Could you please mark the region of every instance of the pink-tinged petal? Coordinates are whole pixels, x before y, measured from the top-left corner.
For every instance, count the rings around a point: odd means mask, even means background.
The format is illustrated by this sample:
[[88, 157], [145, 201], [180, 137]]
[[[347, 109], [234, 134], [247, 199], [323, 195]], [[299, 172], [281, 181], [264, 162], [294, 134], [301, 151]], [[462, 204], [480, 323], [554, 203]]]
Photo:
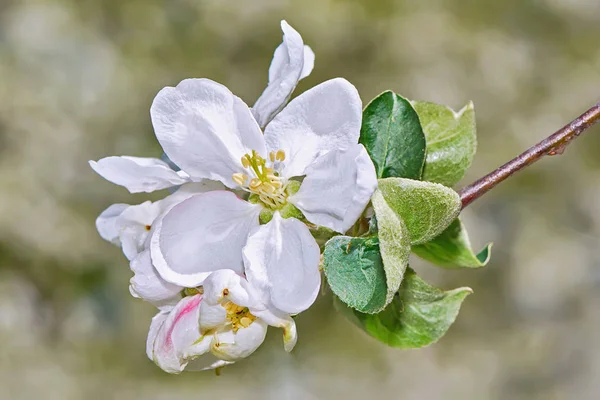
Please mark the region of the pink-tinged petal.
[[147, 158], [123, 156], [120, 157], [114, 156], [104, 158], [98, 161], [88, 161], [93, 170], [110, 182], [126, 187], [131, 193], [146, 192], [150, 192], [175, 186], [180, 185], [190, 180], [184, 175], [173, 170], [164, 161], [153, 158]]
[[321, 276], [318, 268], [320, 260], [320, 249], [305, 224], [294, 218], [283, 219], [277, 211], [270, 222], [257, 228], [251, 233], [246, 246], [243, 250], [247, 280], [260, 294], [262, 302], [286, 313], [293, 314], [301, 312], [310, 307], [315, 300], [319, 291], [321, 280]]
[[121, 228], [117, 223], [119, 215], [124, 211], [131, 206], [127, 204], [113, 204], [101, 213], [96, 220], [96, 227], [100, 235], [103, 239], [116, 245], [120, 245], [119, 235]]
[[230, 269], [243, 274], [243, 264], [241, 251], [246, 242], [249, 232], [258, 225], [258, 217], [262, 207], [240, 200], [234, 193], [222, 191], [214, 191], [193, 196], [175, 206], [156, 222], [150, 245], [153, 263], [161, 276], [167, 281], [185, 287], [195, 287], [202, 284], [211, 272], [222, 269]]
[[374, 166], [368, 154], [362, 145], [358, 144], [345, 151], [333, 150], [318, 158], [306, 169], [306, 176], [298, 192], [289, 198], [290, 202], [300, 209], [308, 220], [313, 223], [343, 233], [350, 229], [363, 212], [377, 186], [377, 179]]
[[312, 88], [294, 99], [268, 124], [265, 130], [265, 139], [268, 151], [284, 150], [286, 154], [282, 176], [291, 177], [304, 175], [306, 168], [320, 155], [331, 150], [345, 150], [356, 144], [359, 138], [362, 118], [362, 103], [355, 87], [344, 79], [336, 78], [325, 82]]
[[[314, 64], [314, 52], [305, 50], [302, 38], [299, 33], [295, 30], [285, 21], [281, 21], [281, 28], [283, 32], [283, 42], [276, 48], [269, 70], [269, 82], [267, 87], [253, 107], [252, 112], [259, 125], [264, 128], [269, 122], [285, 105], [303, 74], [309, 74]], [[305, 54], [308, 54], [309, 59], [305, 70]]]
[[146, 354], [150, 360], [154, 360], [154, 345], [159, 332], [168, 316], [169, 316], [169, 312], [165, 311], [161, 311], [153, 317], [150, 326], [146, 344]]
[[182, 287], [169, 283], [162, 279], [152, 264], [149, 250], [145, 250], [132, 260], [130, 266], [134, 274], [130, 281], [130, 291], [139, 297], [161, 309], [171, 308], [181, 300], [181, 295]]
[[159, 329], [154, 342], [153, 351], [153, 359], [157, 365], [167, 372], [172, 373], [178, 373], [182, 371], [190, 360], [208, 352], [210, 344], [211, 337], [203, 337], [200, 332], [199, 323], [199, 312], [202, 299], [201, 294], [183, 298], [170, 313]]
[[233, 362], [247, 357], [257, 350], [264, 340], [267, 332], [267, 324], [258, 319], [245, 328], [241, 328], [236, 332], [228, 331], [214, 335], [210, 347], [210, 352], [220, 359], [227, 361]]
[[188, 79], [183, 81], [176, 87], [167, 87], [161, 90], [155, 98], [151, 108], [151, 116], [156, 135], [165, 152], [171, 160], [191, 176], [194, 181], [204, 178], [219, 181], [231, 188], [238, 187], [231, 179], [234, 173], [242, 172], [241, 156], [255, 150], [264, 157], [266, 153], [263, 136], [259, 127], [246, 104], [242, 100], [235, 96], [224, 86], [208, 79]]

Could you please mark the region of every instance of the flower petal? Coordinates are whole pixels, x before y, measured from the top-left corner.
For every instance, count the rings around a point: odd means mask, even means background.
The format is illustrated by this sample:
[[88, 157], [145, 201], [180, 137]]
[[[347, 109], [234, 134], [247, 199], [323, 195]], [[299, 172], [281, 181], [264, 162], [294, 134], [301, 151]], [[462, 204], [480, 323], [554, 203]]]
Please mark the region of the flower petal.
[[267, 324], [258, 319], [245, 328], [241, 328], [236, 332], [228, 331], [214, 335], [210, 348], [212, 354], [225, 361], [236, 361], [249, 356], [262, 344], [265, 338], [267, 330]]
[[362, 104], [356, 88], [343, 78], [337, 78], [325, 82], [305, 92], [290, 102], [267, 126], [265, 130], [265, 140], [269, 151], [284, 150], [287, 156], [284, 163], [283, 176], [290, 177], [303, 175], [306, 167], [315, 160], [317, 156], [327, 151], [337, 149], [344, 150], [357, 143], [360, 133], [362, 114]]
[[354, 224], [364, 210], [377, 186], [377, 179], [374, 166], [365, 149], [362, 145], [356, 145], [345, 151], [331, 151], [321, 156], [306, 169], [306, 176], [298, 192], [289, 198], [290, 202], [300, 209], [309, 221], [315, 224], [326, 227], [338, 232], [344, 233]]
[[257, 317], [261, 319], [269, 325], [283, 329], [284, 348], [287, 352], [291, 352], [297, 343], [297, 331], [295, 321], [289, 315], [273, 310], [253, 310], [249, 310]]
[[283, 41], [276, 49], [269, 70], [269, 82], [267, 87], [255, 104], [252, 109], [253, 114], [260, 127], [265, 127], [269, 122], [285, 105], [302, 76], [303, 73], [309, 74], [314, 64], [314, 53], [308, 48], [308, 62], [305, 70], [305, 64], [304, 57], [307, 52], [305, 49], [302, 38], [299, 33], [295, 30], [285, 21], [281, 21], [281, 28], [283, 32]]
[[160, 309], [169, 309], [181, 300], [181, 295], [182, 287], [169, 283], [162, 279], [152, 264], [149, 250], [145, 250], [132, 260], [130, 264], [131, 269], [135, 274], [130, 280], [130, 291], [145, 300], [154, 305]]
[[131, 205], [119, 203], [120, 204], [114, 204], [110, 206], [100, 214], [96, 220], [96, 227], [100, 235], [103, 239], [116, 245], [120, 245], [119, 235], [121, 228], [117, 223], [119, 215], [124, 211]]
[[131, 193], [146, 192], [151, 192], [179, 185], [189, 181], [187, 177], [171, 169], [168, 164], [161, 160], [153, 158], [148, 158], [124, 156], [119, 157], [114, 156], [101, 159], [98, 161], [88, 161], [93, 170], [110, 182], [126, 187]]
[[314, 67], [315, 57], [315, 55], [313, 51], [308, 45], [304, 45], [304, 63], [302, 71], [300, 76], [300, 80], [310, 75]]
[[220, 304], [225, 301], [230, 301], [237, 305], [244, 307], [250, 307], [260, 309], [265, 309], [264, 305], [258, 300], [256, 291], [251, 287], [247, 280], [233, 270], [227, 269], [221, 269], [210, 274], [203, 283], [204, 293], [204, 301], [209, 304], [213, 305]]
[[155, 342], [159, 332], [168, 316], [170, 312], [166, 311], [161, 311], [153, 317], [150, 326], [146, 344], [146, 354], [150, 360], [154, 360], [153, 352]]
[[152, 353], [153, 359], [157, 365], [167, 372], [172, 373], [177, 373], [182, 372], [189, 360], [198, 356], [206, 353], [209, 349], [211, 338], [201, 336], [199, 326], [199, 311], [202, 298], [201, 294], [183, 298], [169, 314], [159, 329], [155, 339]]
[[242, 274], [243, 268], [241, 250], [245, 244], [250, 230], [258, 225], [258, 216], [262, 207], [241, 200], [234, 193], [222, 191], [213, 191], [206, 193], [195, 195], [178, 204], [156, 221], [150, 245], [153, 264], [164, 279], [169, 282], [186, 287], [194, 287], [200, 285], [212, 271], [223, 269], [231, 269]]
[[220, 329], [226, 325], [227, 319], [226, 309], [219, 304], [215, 305], [208, 304], [203, 296], [203, 301], [200, 307], [200, 317], [199, 315], [200, 330], [201, 334], [205, 335]]
[[320, 287], [321, 277], [319, 270], [320, 254], [319, 247], [306, 226], [295, 218], [283, 219], [277, 211], [270, 222], [255, 229], [251, 234], [243, 251], [246, 269], [246, 275], [249, 283], [261, 293], [262, 302], [286, 313], [295, 314], [303, 311], [310, 307], [316, 298]]
[[259, 127], [246, 104], [239, 98], [235, 96], [224, 86], [208, 79], [188, 79], [183, 81], [176, 87], [167, 87], [161, 90], [155, 98], [151, 108], [151, 116], [156, 135], [165, 152], [171, 160], [195, 180], [203, 178], [220, 181], [232, 188], [237, 186], [232, 180], [232, 174], [243, 171], [240, 157], [254, 149], [264, 157], [265, 153], [264, 140]]
[[142, 204], [131, 206], [122, 212], [118, 218], [116, 224], [120, 229], [119, 236], [123, 252], [128, 259], [131, 260], [136, 257], [139, 253], [145, 249], [145, 244], [151, 229], [153, 223], [162, 211], [160, 202], [153, 202], [147, 201]]

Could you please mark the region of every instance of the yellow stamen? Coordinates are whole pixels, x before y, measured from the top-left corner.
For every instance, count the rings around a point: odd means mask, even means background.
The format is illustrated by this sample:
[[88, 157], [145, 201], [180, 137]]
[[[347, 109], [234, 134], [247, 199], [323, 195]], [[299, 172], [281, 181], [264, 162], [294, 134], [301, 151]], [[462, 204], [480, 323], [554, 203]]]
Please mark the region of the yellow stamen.
[[240, 173], [236, 173], [232, 175], [232, 180], [239, 185], [258, 196], [259, 200], [267, 207], [273, 209], [279, 209], [286, 204], [288, 195], [285, 189], [287, 181], [280, 177], [278, 171], [280, 167], [275, 168], [275, 163], [280, 162], [285, 160], [286, 156], [284, 150], [271, 151], [268, 156], [269, 162], [254, 150], [244, 155], [241, 159], [242, 166], [247, 169], [248, 174]]
[[275, 155], [276, 160], [280, 161], [284, 161], [285, 159], [285, 154], [284, 150], [281, 150], [281, 149], [277, 151], [276, 156]]
[[244, 174], [240, 173], [234, 173], [232, 177], [232, 180], [236, 183], [241, 186], [245, 185], [246, 181], [248, 180], [248, 176]]
[[244, 168], [248, 168], [250, 165], [250, 163], [248, 155], [246, 155], [241, 158], [241, 162]]
[[226, 315], [231, 325], [234, 332], [237, 332], [241, 328], [247, 328], [256, 320], [256, 316], [250, 313], [249, 309], [246, 307], [242, 307], [229, 301], [222, 304], [226, 311]]

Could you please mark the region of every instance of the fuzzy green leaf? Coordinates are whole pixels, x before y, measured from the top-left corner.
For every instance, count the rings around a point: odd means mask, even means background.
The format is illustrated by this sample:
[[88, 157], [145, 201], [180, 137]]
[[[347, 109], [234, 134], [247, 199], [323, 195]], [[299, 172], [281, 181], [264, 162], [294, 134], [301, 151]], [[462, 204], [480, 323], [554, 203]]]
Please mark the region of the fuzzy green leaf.
[[416, 275], [412, 269], [408, 268], [401, 286], [391, 304], [378, 314], [366, 314], [345, 308], [343, 304], [336, 302], [336, 307], [353, 322], [362, 328], [370, 335], [389, 346], [399, 348], [420, 348], [436, 342], [444, 335], [455, 320], [457, 316], [463, 300], [473, 291], [469, 288], [465, 287], [447, 291], [443, 291], [430, 285]]
[[357, 238], [345, 236], [336, 236], [328, 241], [325, 246], [323, 264], [323, 269], [332, 290], [342, 301], [351, 307], [365, 313], [373, 313], [381, 311], [386, 305], [386, 295], [387, 291], [386, 276], [379, 248], [379, 240], [375, 238]]
[[414, 107], [420, 119], [427, 142], [427, 156], [423, 174], [423, 180], [439, 183], [451, 187], [460, 181], [471, 164], [476, 150], [476, 131], [474, 107], [472, 101], [458, 112], [454, 112], [451, 108], [433, 103], [425, 102], [413, 102]]
[[[403, 222], [409, 234], [412, 246], [430, 241], [444, 231], [459, 214], [461, 207], [461, 202], [457, 193], [451, 189], [439, 184], [400, 178], [387, 178], [378, 180], [378, 188], [374, 199], [379, 192], [389, 207]], [[378, 225], [383, 224], [382, 215], [378, 215], [376, 207], [375, 212], [377, 219]]]
[[392, 210], [380, 191], [376, 191], [372, 198], [372, 202], [375, 212], [376, 217], [373, 217], [377, 225], [377, 232], [380, 244], [380, 251], [386, 276], [387, 290], [385, 306], [390, 303], [401, 284], [409, 259], [411, 248], [410, 236], [404, 222], [397, 213]]
[[364, 145], [374, 164], [378, 178], [395, 177], [401, 177], [420, 180], [425, 160], [426, 146], [425, 137], [418, 116], [410, 102], [402, 97], [390, 91], [386, 91], [371, 101], [364, 111], [359, 142]]
[[412, 248], [413, 252], [422, 258], [444, 268], [452, 269], [459, 268], [477, 268], [485, 266], [488, 262], [491, 256], [491, 243], [487, 245], [477, 254], [473, 252], [467, 232], [461, 220], [457, 217], [444, 232], [432, 240]]

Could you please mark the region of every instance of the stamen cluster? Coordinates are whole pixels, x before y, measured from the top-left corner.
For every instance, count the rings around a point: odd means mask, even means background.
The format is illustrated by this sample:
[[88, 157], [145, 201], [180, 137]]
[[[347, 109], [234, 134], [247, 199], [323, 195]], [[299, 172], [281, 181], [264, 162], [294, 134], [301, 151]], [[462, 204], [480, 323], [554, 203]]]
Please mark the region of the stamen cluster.
[[267, 160], [260, 156], [256, 151], [252, 150], [251, 154], [245, 154], [241, 159], [242, 166], [249, 171], [250, 175], [242, 173], [235, 173], [232, 177], [233, 181], [240, 185], [245, 190], [258, 196], [260, 201], [267, 207], [275, 210], [280, 208], [287, 203], [287, 194], [285, 190], [286, 182], [280, 175], [279, 169], [286, 156], [284, 150], [273, 151], [269, 153], [269, 162], [267, 165]]
[[256, 316], [250, 313], [249, 309], [246, 307], [242, 307], [230, 301], [227, 301], [222, 305], [225, 309], [227, 314], [227, 318], [231, 324], [233, 332], [237, 332], [241, 328], [246, 328], [252, 324], [256, 320]]

